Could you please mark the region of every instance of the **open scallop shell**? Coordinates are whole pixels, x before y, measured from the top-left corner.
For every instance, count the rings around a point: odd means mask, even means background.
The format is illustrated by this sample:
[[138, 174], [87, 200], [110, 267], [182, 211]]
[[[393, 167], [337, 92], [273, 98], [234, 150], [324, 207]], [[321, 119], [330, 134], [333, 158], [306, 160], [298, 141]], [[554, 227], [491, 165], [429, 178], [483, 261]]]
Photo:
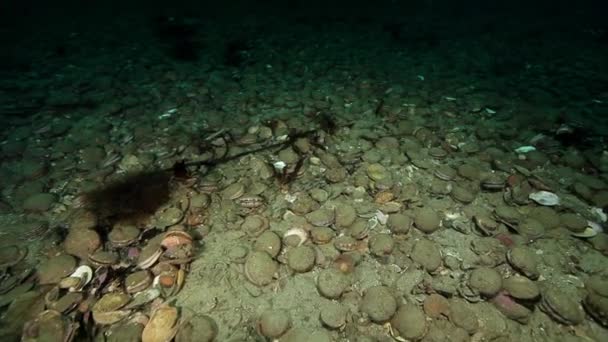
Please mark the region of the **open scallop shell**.
[[125, 309], [135, 309], [140, 307], [151, 302], [157, 298], [161, 295], [161, 290], [155, 287], [151, 287], [147, 289], [139, 292], [134, 295], [131, 302], [125, 306]]
[[597, 231], [590, 227], [586, 227], [582, 232], [574, 233], [576, 232], [571, 232], [570, 234], [575, 237], [584, 238], [591, 238], [597, 235]]
[[67, 279], [75, 279], [73, 280], [79, 279], [76, 283], [70, 284], [69, 291], [74, 292], [80, 291], [92, 280], [93, 276], [93, 271], [90, 267], [86, 265], [82, 265], [77, 268]]
[[305, 243], [308, 239], [308, 233], [305, 229], [301, 228], [291, 228], [283, 235], [283, 239], [287, 239], [292, 237], [296, 237], [298, 239], [297, 244], [297, 246], [300, 246]]

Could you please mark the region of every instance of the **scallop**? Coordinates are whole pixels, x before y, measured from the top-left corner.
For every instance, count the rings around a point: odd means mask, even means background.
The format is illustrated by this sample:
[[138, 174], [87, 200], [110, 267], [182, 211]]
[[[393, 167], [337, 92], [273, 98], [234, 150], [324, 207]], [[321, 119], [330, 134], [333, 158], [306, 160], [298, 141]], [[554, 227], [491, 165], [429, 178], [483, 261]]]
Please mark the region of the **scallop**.
[[423, 311], [419, 308], [411, 304], [407, 304], [400, 307], [390, 321], [391, 327], [391, 331], [393, 335], [402, 339], [414, 341], [418, 340], [424, 337], [428, 329], [428, 325], [426, 321], [426, 317]]
[[361, 303], [361, 310], [368, 315], [373, 322], [379, 323], [383, 323], [391, 319], [391, 318], [395, 313], [397, 309], [397, 301], [386, 286], [375, 286], [366, 290]]
[[307, 246], [301, 246], [290, 249], [287, 255], [287, 262], [290, 268], [296, 272], [302, 273], [310, 271], [313, 267], [315, 263], [315, 251], [311, 247]]
[[291, 325], [291, 321], [290, 316], [288, 312], [284, 310], [269, 310], [262, 313], [258, 322], [258, 327], [259, 331], [264, 337], [271, 338], [275, 339], [283, 335], [289, 329]]
[[72, 292], [79, 291], [91, 281], [93, 277], [93, 271], [90, 266], [85, 265], [81, 265], [68, 277], [72, 278], [76, 278], [80, 279], [78, 283], [74, 286], [69, 288], [69, 291]]
[[260, 251], [252, 251], [249, 255], [245, 263], [244, 269], [246, 277], [250, 282], [257, 286], [264, 286], [271, 283], [278, 269], [278, 265], [271, 257], [268, 253]]

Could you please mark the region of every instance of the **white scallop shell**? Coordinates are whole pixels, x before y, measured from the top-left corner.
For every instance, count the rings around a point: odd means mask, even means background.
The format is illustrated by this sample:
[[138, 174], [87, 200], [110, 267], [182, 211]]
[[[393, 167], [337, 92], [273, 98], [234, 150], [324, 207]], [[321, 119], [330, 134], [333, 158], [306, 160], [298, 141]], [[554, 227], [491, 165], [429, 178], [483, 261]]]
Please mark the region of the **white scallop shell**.
[[591, 227], [587, 227], [585, 230], [579, 233], [577, 233], [571, 232], [571, 235], [576, 237], [583, 238], [590, 238], [596, 236], [598, 232], [593, 228]]
[[276, 161], [278, 162], [274, 162], [273, 165], [276, 170], [280, 172], [280, 171], [284, 171], [282, 170], [288, 165], [285, 162], [281, 161]]
[[283, 236], [283, 238], [286, 238], [290, 236], [297, 236], [299, 239], [298, 247], [305, 243], [308, 239], [308, 232], [302, 228], [292, 228], [287, 231]]
[[558, 196], [555, 194], [551, 192], [545, 191], [539, 191], [537, 192], [531, 193], [529, 196], [530, 199], [539, 204], [545, 206], [555, 206], [560, 204], [560, 200]]
[[78, 278], [82, 279], [81, 280], [78, 287], [73, 287], [69, 288], [69, 292], [74, 292], [79, 291], [91, 281], [93, 276], [93, 272], [92, 268], [86, 265], [82, 265], [77, 268], [69, 277]]
[[601, 224], [598, 223], [593, 221], [588, 220], [587, 222], [589, 227], [595, 231], [597, 233], [603, 233], [604, 231], [604, 229]]

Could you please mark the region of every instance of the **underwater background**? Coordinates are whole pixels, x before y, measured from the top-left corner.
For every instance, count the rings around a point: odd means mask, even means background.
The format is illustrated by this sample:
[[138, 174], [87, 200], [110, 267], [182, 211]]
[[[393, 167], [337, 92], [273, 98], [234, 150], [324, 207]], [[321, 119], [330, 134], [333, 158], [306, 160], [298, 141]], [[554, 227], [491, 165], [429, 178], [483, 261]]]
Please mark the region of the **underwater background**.
[[14, 341], [604, 341], [608, 340], [608, 149], [608, 44], [607, 5], [602, 1], [388, 1], [32, 1], [4, 1], [0, 3], [0, 341]]

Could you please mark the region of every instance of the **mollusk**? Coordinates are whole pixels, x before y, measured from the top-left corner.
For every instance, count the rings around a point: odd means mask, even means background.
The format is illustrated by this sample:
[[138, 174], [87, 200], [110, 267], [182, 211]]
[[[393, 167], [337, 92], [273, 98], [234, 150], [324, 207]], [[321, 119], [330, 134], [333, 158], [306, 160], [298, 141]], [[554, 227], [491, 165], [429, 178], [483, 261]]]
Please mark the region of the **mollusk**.
[[308, 232], [302, 228], [292, 228], [287, 231], [283, 236], [283, 238], [286, 238], [290, 236], [297, 236], [299, 239], [298, 247], [305, 243], [308, 239]]

